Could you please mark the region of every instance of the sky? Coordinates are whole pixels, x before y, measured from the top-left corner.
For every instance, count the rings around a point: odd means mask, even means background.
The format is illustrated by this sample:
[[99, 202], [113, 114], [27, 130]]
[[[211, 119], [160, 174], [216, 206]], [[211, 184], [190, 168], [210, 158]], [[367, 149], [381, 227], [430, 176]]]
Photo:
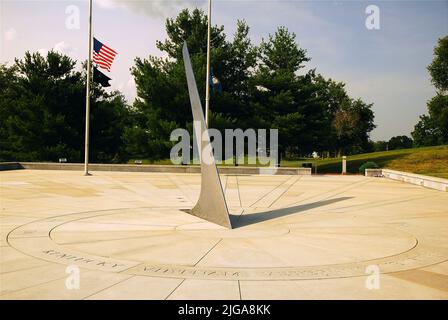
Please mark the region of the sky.
[[[297, 44], [306, 50], [311, 59], [304, 71], [314, 68], [325, 77], [344, 82], [351, 97], [372, 103], [377, 127], [371, 134], [372, 140], [386, 140], [395, 135], [409, 135], [421, 114], [427, 113], [426, 103], [436, 93], [426, 68], [433, 58], [433, 50], [438, 38], [448, 35], [448, 0], [428, 1], [355, 1], [241, 0], [213, 0], [212, 11], [213, 24], [223, 25], [228, 38], [232, 40], [238, 19], [244, 19], [250, 27], [250, 36], [255, 45], [275, 32], [277, 26], [285, 26], [296, 35]], [[156, 40], [166, 39], [165, 20], [169, 17], [175, 17], [182, 8], [207, 8], [207, 0], [195, 1], [93, 0], [93, 30], [94, 36], [118, 52], [110, 73], [105, 72], [111, 79], [111, 90], [118, 89], [124, 93], [128, 101], [132, 102], [136, 95], [135, 84], [129, 70], [136, 57], [146, 58], [150, 55], [163, 56], [156, 46]], [[88, 46], [88, 0], [58, 0], [46, 1], [0, 0], [0, 63], [12, 64], [15, 57], [22, 57], [27, 50], [44, 53], [51, 49], [64, 53], [79, 61], [87, 60]], [[369, 30], [365, 24], [371, 13], [365, 13], [368, 5], [376, 5], [379, 10], [379, 29]]]

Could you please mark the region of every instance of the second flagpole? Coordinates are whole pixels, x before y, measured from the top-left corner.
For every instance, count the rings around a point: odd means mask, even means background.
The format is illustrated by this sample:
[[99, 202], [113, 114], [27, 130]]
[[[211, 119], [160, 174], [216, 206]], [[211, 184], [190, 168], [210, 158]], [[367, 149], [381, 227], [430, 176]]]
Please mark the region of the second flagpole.
[[207, 57], [206, 78], [206, 88], [205, 109], [205, 120], [207, 128], [209, 127], [209, 112], [210, 90], [210, 69], [211, 39], [211, 0], [208, 0], [208, 22], [207, 43]]
[[88, 30], [88, 58], [87, 62], [86, 83], [86, 103], [85, 136], [85, 156], [84, 171], [84, 175], [86, 176], [90, 175], [88, 170], [89, 156], [89, 138], [90, 116], [90, 91], [91, 69], [92, 45], [92, 0], [89, 0], [89, 7]]

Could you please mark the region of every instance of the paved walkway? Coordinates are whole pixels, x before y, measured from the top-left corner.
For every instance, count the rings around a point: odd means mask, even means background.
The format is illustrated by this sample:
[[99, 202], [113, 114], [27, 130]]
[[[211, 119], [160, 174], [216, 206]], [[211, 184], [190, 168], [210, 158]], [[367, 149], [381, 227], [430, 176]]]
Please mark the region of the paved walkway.
[[[84, 177], [80, 172], [62, 171], [17, 170], [0, 172], [1, 187], [0, 236], [0, 299], [448, 299], [448, 193], [384, 179], [351, 176], [221, 176], [235, 229], [226, 230], [181, 211], [193, 207], [199, 193], [200, 175], [191, 174], [96, 172], [90, 177]], [[78, 290], [76, 278], [78, 270], [80, 278]]]

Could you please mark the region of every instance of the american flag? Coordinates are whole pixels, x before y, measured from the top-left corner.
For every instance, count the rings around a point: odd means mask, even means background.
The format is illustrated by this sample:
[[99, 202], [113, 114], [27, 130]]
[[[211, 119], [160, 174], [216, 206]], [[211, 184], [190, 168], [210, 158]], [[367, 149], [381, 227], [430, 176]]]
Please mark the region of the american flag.
[[110, 72], [110, 69], [115, 57], [118, 53], [112, 49], [106, 45], [105, 45], [95, 38], [94, 39], [94, 46], [93, 58], [93, 62], [97, 64], [100, 67]]

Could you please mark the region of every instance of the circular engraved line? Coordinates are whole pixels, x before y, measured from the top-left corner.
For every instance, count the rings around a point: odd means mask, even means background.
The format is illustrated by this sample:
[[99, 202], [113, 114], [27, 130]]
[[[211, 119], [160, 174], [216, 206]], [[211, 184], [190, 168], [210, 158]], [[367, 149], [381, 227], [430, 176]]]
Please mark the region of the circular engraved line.
[[[24, 239], [20, 237], [16, 238], [10, 237], [21, 228], [32, 225], [33, 224], [47, 221], [58, 220], [58, 218], [63, 218], [81, 214], [85, 214], [92, 213], [101, 212], [100, 214], [91, 216], [92, 217], [100, 216], [105, 215], [111, 215], [116, 213], [115, 211], [123, 210], [136, 209], [142, 209], [161, 208], [159, 207], [139, 207], [137, 208], [133, 207], [130, 208], [107, 209], [103, 210], [91, 210], [79, 212], [65, 214], [57, 216], [47, 217], [40, 219], [35, 220], [18, 226], [9, 231], [5, 239], [8, 245], [23, 254], [29, 257], [35, 258], [40, 260], [52, 263], [66, 264], [73, 263], [58, 260], [57, 261], [39, 256], [35, 254], [30, 254], [30, 253], [19, 248], [11, 243], [11, 240], [18, 239]], [[48, 233], [47, 237], [50, 241], [54, 242], [51, 238]], [[68, 220], [67, 222], [74, 221], [77, 219], [72, 220]], [[59, 244], [55, 243], [55, 246], [60, 246]], [[106, 213], [110, 211], [114, 211], [115, 212]], [[37, 237], [28, 237], [30, 239]], [[81, 256], [85, 256], [85, 254], [81, 254]], [[88, 265], [86, 267], [90, 269]]]
[[[55, 228], [64, 224], [89, 218], [115, 214], [117, 212], [105, 213], [108, 211], [117, 211], [121, 209], [112, 209], [110, 210], [99, 210], [102, 212], [99, 214], [97, 214], [72, 220], [65, 221], [50, 229], [48, 233], [48, 237], [53, 241], [54, 241], [51, 236], [51, 233]], [[413, 237], [415, 242], [414, 246], [406, 251], [393, 255], [379, 258], [381, 259], [391, 257], [395, 257], [405, 253], [411, 250], [417, 246], [418, 241], [415, 237], [408, 233], [402, 230], [399, 231], [404, 232]], [[62, 215], [60, 216], [52, 217], [39, 220], [41, 222], [47, 220], [52, 220], [53, 218], [64, 217], [68, 215]], [[270, 267], [270, 269], [279, 269], [297, 267], [295, 266], [287, 266], [283, 267]], [[264, 269], [261, 267], [243, 267], [239, 269]], [[133, 209], [141, 209], [150, 208], [148, 209], [164, 208], [164, 207], [141, 207]], [[378, 259], [376, 257], [375, 259], [352, 262], [350, 263], [355, 263], [367, 261], [374, 261]], [[81, 212], [78, 214], [90, 213], [88, 212], [95, 213], [99, 211], [88, 211], [86, 212]], [[23, 226], [31, 224], [38, 221], [34, 221], [29, 223], [22, 225]], [[182, 225], [187, 225], [191, 223], [187, 223]], [[16, 228], [17, 230], [20, 226]], [[55, 243], [58, 245], [60, 244]], [[134, 208], [129, 208], [132, 209]]]
[[[367, 266], [371, 263], [364, 262], [356, 264], [345, 264], [329, 266], [313, 266], [298, 268], [284, 268], [280, 270], [274, 270], [270, 268], [258, 269], [245, 269], [239, 268], [235, 269], [217, 268], [194, 268], [187, 266], [141, 265], [132, 268], [127, 272], [137, 275], [143, 275], [156, 277], [183, 278], [214, 280], [250, 280], [254, 281], [261, 280], [311, 280], [358, 277], [369, 275], [365, 271]], [[448, 260], [434, 252], [424, 252], [419, 255], [417, 251], [417, 255], [409, 256], [404, 256], [401, 260], [377, 262], [380, 268], [382, 274], [394, 273], [406, 270], [412, 270], [437, 264]], [[419, 260], [423, 260], [411, 267], [406, 262]]]
[[[77, 219], [65, 221], [57, 225], [50, 229], [49, 233], [48, 231], [48, 236], [51, 240], [55, 241], [52, 237], [51, 235], [54, 230], [66, 224], [76, 221], [109, 215], [113, 215], [116, 214], [115, 212], [109, 214], [109, 213], [84, 217]], [[174, 226], [166, 225], [148, 224], [144, 224], [144, 226], [160, 226], [169, 228], [170, 229], [154, 230], [148, 230], [148, 232], [155, 231], [162, 231], [166, 232], [173, 231], [180, 227], [191, 224], [193, 223], [188, 222], [190, 223], [186, 223]], [[122, 225], [133, 225], [138, 226], [138, 224], [111, 223], [105, 223], [103, 224]], [[149, 209], [173, 209], [175, 208], [155, 207], [149, 207]], [[145, 236], [141, 236], [141, 238], [151, 237], [153, 236], [147, 235]], [[135, 209], [140, 209], [140, 208], [144, 209], [147, 207], [140, 207]], [[85, 223], [90, 223], [95, 224], [95, 222], [82, 222]], [[179, 210], [177, 211], [183, 212], [178, 208], [180, 207], [175, 207]], [[108, 240], [100, 240], [103, 241], [107, 241], [111, 239], [106, 239]], [[121, 239], [126, 239], [127, 238], [123, 238]], [[156, 236], [158, 235], [153, 235]], [[98, 241], [93, 241], [96, 242]]]
[[[365, 276], [363, 267], [374, 262], [387, 268], [384, 273], [389, 273], [415, 269], [424, 266], [436, 264], [446, 260], [446, 256], [434, 251], [432, 247], [424, 246], [422, 248], [418, 246], [419, 242], [414, 236], [416, 243], [411, 249], [391, 256], [351, 263], [330, 265], [291, 267], [253, 268], [230, 268], [218, 267], [204, 268], [204, 267], [152, 265], [136, 262], [134, 266], [128, 266], [123, 270], [112, 272], [120, 272], [150, 276], [184, 278], [220, 279], [227, 280], [250, 280], [317, 279]], [[58, 218], [69, 218], [74, 215], [91, 214], [80, 218], [66, 221], [59, 225], [88, 218], [115, 214], [119, 210], [136, 210], [148, 208], [153, 209], [157, 208], [172, 209], [164, 207], [140, 207], [136, 208], [129, 208], [89, 211], [44, 218], [39, 220], [32, 221], [17, 227], [10, 231], [7, 236], [7, 243], [12, 247], [28, 256], [35, 257], [42, 260], [56, 262], [53, 260], [45, 259], [35, 255], [31, 255], [11, 244], [10, 240], [19, 238], [9, 238], [12, 234], [21, 228], [37, 223], [47, 221], [51, 222], [53, 220], [60, 222]], [[48, 233], [48, 237], [51, 242], [54, 242], [50, 235], [55, 226]], [[400, 229], [400, 232], [408, 233]], [[54, 246], [59, 246], [56, 242]], [[57, 263], [62, 263], [58, 259]], [[92, 258], [96, 255], [90, 255]]]

